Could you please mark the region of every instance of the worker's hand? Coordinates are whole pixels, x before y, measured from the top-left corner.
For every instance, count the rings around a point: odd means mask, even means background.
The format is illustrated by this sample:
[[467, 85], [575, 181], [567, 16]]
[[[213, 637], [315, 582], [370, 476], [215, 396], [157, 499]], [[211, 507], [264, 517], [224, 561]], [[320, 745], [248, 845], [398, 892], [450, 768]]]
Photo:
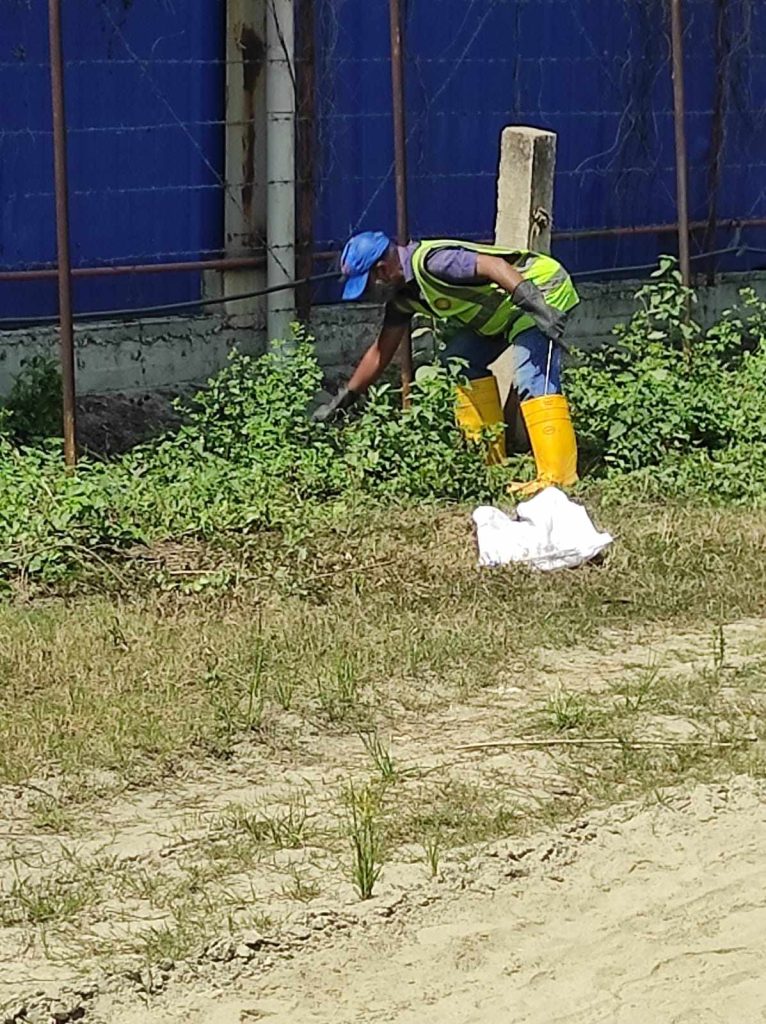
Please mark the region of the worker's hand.
[[330, 401], [318, 407], [312, 415], [312, 421], [318, 423], [331, 422], [337, 418], [340, 414], [353, 406], [359, 397], [358, 393], [346, 387], [342, 387], [336, 396]]
[[557, 344], [561, 344], [564, 333], [566, 322], [566, 314], [546, 304], [546, 310], [538, 314], [532, 314], [534, 320], [541, 332], [550, 340]]
[[563, 337], [566, 320], [566, 314], [549, 305], [546, 301], [542, 293], [533, 282], [525, 280], [517, 286], [512, 295], [512, 300], [516, 306], [529, 314], [534, 320], [537, 326], [546, 337], [555, 343], [560, 343]]

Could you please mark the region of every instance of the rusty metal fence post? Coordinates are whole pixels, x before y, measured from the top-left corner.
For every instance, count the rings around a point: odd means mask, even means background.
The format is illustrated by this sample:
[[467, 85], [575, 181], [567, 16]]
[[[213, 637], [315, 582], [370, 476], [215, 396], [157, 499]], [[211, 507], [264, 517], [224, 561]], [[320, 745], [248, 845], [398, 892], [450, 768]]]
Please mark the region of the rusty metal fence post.
[[[394, 137], [394, 158], [396, 193], [397, 231], [399, 245], [406, 245], [409, 241], [407, 198], [406, 136], [404, 85], [404, 52], [400, 0], [389, 0], [391, 47], [392, 101]], [[413, 361], [411, 337], [409, 329], [400, 347], [400, 358], [403, 402], [406, 407], [410, 400], [410, 391], [413, 378]]]
[[689, 241], [688, 187], [687, 154], [685, 123], [684, 67], [682, 0], [670, 0], [671, 10], [672, 77], [674, 101], [675, 150], [676, 162], [679, 262], [683, 282], [687, 287], [691, 284]]
[[71, 285], [67, 150], [62, 33], [60, 0], [49, 0], [49, 35], [54, 159], [58, 289], [60, 329], [60, 349], [62, 384], [64, 447], [65, 463], [70, 469], [75, 466], [77, 457], [76, 444], [75, 378]]
[[[718, 204], [718, 194], [721, 183], [725, 116], [728, 91], [728, 67], [729, 45], [727, 30], [727, 0], [715, 0], [716, 6], [715, 39], [714, 44], [715, 76], [708, 171], [708, 215], [703, 244], [703, 251], [713, 252], [715, 239]], [[716, 264], [715, 256], [710, 256], [707, 274], [707, 285], [714, 285]]]

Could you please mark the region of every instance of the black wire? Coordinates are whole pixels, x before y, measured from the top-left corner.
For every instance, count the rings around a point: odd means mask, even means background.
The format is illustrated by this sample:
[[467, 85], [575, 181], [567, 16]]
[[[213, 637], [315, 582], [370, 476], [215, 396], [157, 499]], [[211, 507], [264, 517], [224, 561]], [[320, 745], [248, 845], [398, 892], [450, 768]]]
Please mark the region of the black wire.
[[[645, 264], [617, 267], [608, 267], [572, 273], [570, 276], [574, 279], [585, 279], [589, 280], [593, 277], [605, 274], [613, 274], [653, 269], [658, 267], [657, 259], [653, 262]], [[689, 257], [690, 262], [697, 260], [734, 253], [740, 256], [752, 252], [763, 251], [747, 246], [738, 245], [705, 252], [693, 254]]]
[[[341, 271], [337, 270], [254, 291], [227, 296], [135, 309], [108, 310], [77, 314], [73, 318], [73, 322], [123, 318], [135, 319], [143, 316], [182, 311], [223, 304], [259, 297], [291, 289], [302, 285], [342, 277]], [[615, 274], [657, 268], [657, 261], [648, 264], [617, 267], [609, 267], [570, 274], [573, 279], [588, 279], [605, 274]], [[43, 326], [59, 323], [59, 316], [42, 318], [34, 317], [0, 320], [0, 330], [9, 330], [25, 326]], [[691, 255], [690, 261], [734, 253], [740, 256], [750, 253], [765, 254], [766, 250], [745, 246], [731, 246], [729, 247]]]
[[[336, 279], [342, 275], [339, 270], [296, 280], [254, 291], [214, 298], [202, 299], [137, 309], [128, 309], [108, 310], [77, 314], [73, 318], [73, 322], [127, 317], [134, 319], [142, 316], [196, 309], [200, 307], [210, 306], [259, 297], [291, 289], [298, 286], [324, 280]], [[0, 329], [12, 329], [19, 326], [55, 324], [59, 322], [59, 316], [45, 318], [35, 317], [0, 320]]]

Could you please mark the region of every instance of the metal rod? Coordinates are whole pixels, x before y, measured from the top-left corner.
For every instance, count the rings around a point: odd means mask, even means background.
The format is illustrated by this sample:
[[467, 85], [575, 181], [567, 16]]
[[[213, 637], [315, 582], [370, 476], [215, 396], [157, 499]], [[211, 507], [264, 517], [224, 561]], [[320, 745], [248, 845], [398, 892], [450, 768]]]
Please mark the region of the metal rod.
[[[142, 274], [212, 271], [221, 271], [250, 268], [256, 269], [265, 267], [265, 254], [246, 257], [231, 257], [201, 261], [197, 260], [165, 263], [75, 267], [70, 269], [72, 278], [85, 278]], [[557, 241], [584, 240], [592, 238], [658, 234], [676, 234], [680, 225], [671, 223], [604, 228], [564, 230], [554, 231], [553, 236]], [[0, 270], [0, 282], [47, 280], [55, 280], [58, 276], [57, 266], [44, 268], [18, 271]], [[766, 218], [739, 218], [715, 219], [715, 230], [766, 227]], [[338, 250], [325, 250], [313, 252], [313, 259], [319, 262], [331, 262], [338, 259]], [[698, 220], [689, 222], [689, 232], [699, 231], [708, 227], [710, 221]], [[486, 244], [492, 244], [492, 239], [485, 239]]]
[[[245, 257], [229, 257], [217, 259], [157, 263], [75, 267], [71, 269], [71, 277], [76, 278], [144, 274], [213, 271], [251, 268], [262, 269], [265, 265], [265, 249], [262, 254]], [[551, 235], [558, 241], [583, 240], [593, 238], [659, 234], [674, 234], [678, 232], [678, 222], [669, 223], [588, 229], [554, 230]], [[59, 276], [56, 265], [48, 267], [30, 270], [0, 270], [0, 282], [44, 280], [54, 280]], [[714, 226], [716, 230], [766, 227], [766, 217], [716, 219]], [[312, 253], [315, 261], [328, 262], [338, 259], [338, 250], [323, 250]], [[704, 220], [689, 221], [689, 232], [700, 231], [708, 227], [710, 221]], [[478, 240], [483, 244], [493, 244], [493, 239]]]
[[[400, 0], [389, 0], [391, 51], [392, 101], [394, 136], [394, 155], [396, 198], [397, 231], [399, 245], [406, 245], [409, 241], [407, 189], [406, 138], [404, 84], [404, 60]], [[411, 336], [409, 329], [400, 347], [400, 360], [403, 402], [405, 406], [409, 404], [411, 386], [413, 378], [413, 362]]]
[[[714, 57], [715, 63], [715, 78], [708, 172], [708, 218], [702, 247], [704, 252], [711, 250], [716, 228], [718, 196], [721, 180], [724, 122], [728, 85], [728, 65], [729, 43], [726, 30], [727, 0], [716, 0], [716, 15]], [[707, 276], [707, 285], [713, 285], [715, 278], [715, 256], [710, 258]]]
[[[668, 234], [676, 234], [679, 229], [678, 221], [671, 223], [630, 226], [620, 226], [608, 228], [567, 230], [553, 231], [553, 237], [558, 240], [578, 240], [592, 238], [628, 236], [633, 235]], [[766, 218], [751, 218], [749, 219], [716, 219], [714, 226], [717, 229], [735, 229], [749, 227], [761, 227], [766, 226]], [[707, 227], [709, 221], [697, 220], [688, 223], [690, 231], [700, 230]]]
[[617, 237], [633, 235], [666, 234], [675, 234], [678, 230], [678, 221], [673, 223], [629, 226], [619, 226], [607, 228], [560, 230], [553, 230], [552, 237], [556, 240], [560, 241], [573, 240], [583, 240], [592, 238]]
[[[292, 290], [298, 286], [325, 280], [336, 279], [341, 275], [335, 270], [327, 273], [314, 275], [310, 279], [288, 281], [274, 286], [211, 298], [205, 298], [182, 302], [166, 304], [139, 309], [129, 308], [106, 310], [77, 314], [76, 318], [78, 322], [118, 318], [129, 318], [132, 322], [143, 316], [185, 312], [195, 313], [198, 309], [218, 305], [228, 305], [234, 302], [265, 296], [279, 291]], [[0, 329], [14, 329], [28, 325], [39, 326], [57, 322], [57, 318], [24, 317], [0, 320]]]
[[404, 106], [404, 83], [403, 50], [400, 5], [399, 0], [390, 0], [391, 62], [393, 109], [395, 172], [397, 230], [399, 244], [406, 245], [409, 241], [407, 198], [406, 133]]
[[689, 250], [688, 179], [685, 122], [683, 29], [682, 0], [670, 0], [671, 8], [672, 78], [673, 85], [675, 142], [677, 189], [678, 233], [679, 262], [683, 283], [688, 287], [691, 281]]
[[[71, 268], [71, 277], [76, 278], [90, 278], [94, 277], [196, 271], [220, 271], [249, 268], [263, 268], [265, 264], [265, 255], [249, 257], [233, 257], [201, 261], [187, 261], [152, 264], [137, 264]], [[0, 282], [14, 281], [55, 279], [59, 276], [57, 267], [23, 271], [0, 271]]]
[[[296, 273], [299, 278], [307, 278], [311, 275], [313, 264], [315, 149], [315, 0], [300, 0], [296, 20], [296, 195]], [[305, 285], [296, 290], [296, 308], [298, 319], [304, 323], [310, 319], [312, 295], [310, 285]]]
[[49, 40], [50, 52], [55, 192], [60, 337], [63, 413], [64, 452], [66, 467], [73, 468], [77, 460], [76, 441], [75, 381], [73, 326], [72, 317], [67, 155], [62, 33], [60, 0], [49, 0]]

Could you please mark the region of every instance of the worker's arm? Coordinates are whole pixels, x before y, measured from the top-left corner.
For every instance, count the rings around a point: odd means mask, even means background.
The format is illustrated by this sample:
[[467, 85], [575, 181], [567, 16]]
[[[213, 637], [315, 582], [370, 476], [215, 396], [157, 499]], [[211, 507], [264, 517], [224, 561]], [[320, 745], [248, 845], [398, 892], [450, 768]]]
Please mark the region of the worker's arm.
[[505, 260], [500, 257], [478, 253], [476, 265], [477, 276], [490, 280], [509, 293], [514, 304], [532, 317], [540, 331], [548, 338], [556, 343], [562, 340], [567, 315], [547, 304], [541, 290], [532, 282], [526, 279]]
[[377, 339], [367, 350], [357, 366], [347, 386], [343, 387], [329, 403], [320, 407], [314, 414], [315, 421], [323, 422], [332, 419], [337, 413], [349, 408], [354, 404], [361, 394], [365, 393], [380, 377], [391, 361], [400, 344], [404, 340], [409, 324], [407, 323], [384, 324]]
[[360, 361], [348, 384], [349, 390], [359, 394], [365, 393], [371, 385], [377, 381], [391, 361], [399, 346], [405, 338], [408, 325], [404, 324], [388, 325], [384, 324], [378, 338], [368, 349]]
[[500, 257], [477, 253], [476, 268], [476, 275], [487, 279], [495, 283], [512, 295], [519, 285], [523, 283], [524, 277], [504, 259]]

